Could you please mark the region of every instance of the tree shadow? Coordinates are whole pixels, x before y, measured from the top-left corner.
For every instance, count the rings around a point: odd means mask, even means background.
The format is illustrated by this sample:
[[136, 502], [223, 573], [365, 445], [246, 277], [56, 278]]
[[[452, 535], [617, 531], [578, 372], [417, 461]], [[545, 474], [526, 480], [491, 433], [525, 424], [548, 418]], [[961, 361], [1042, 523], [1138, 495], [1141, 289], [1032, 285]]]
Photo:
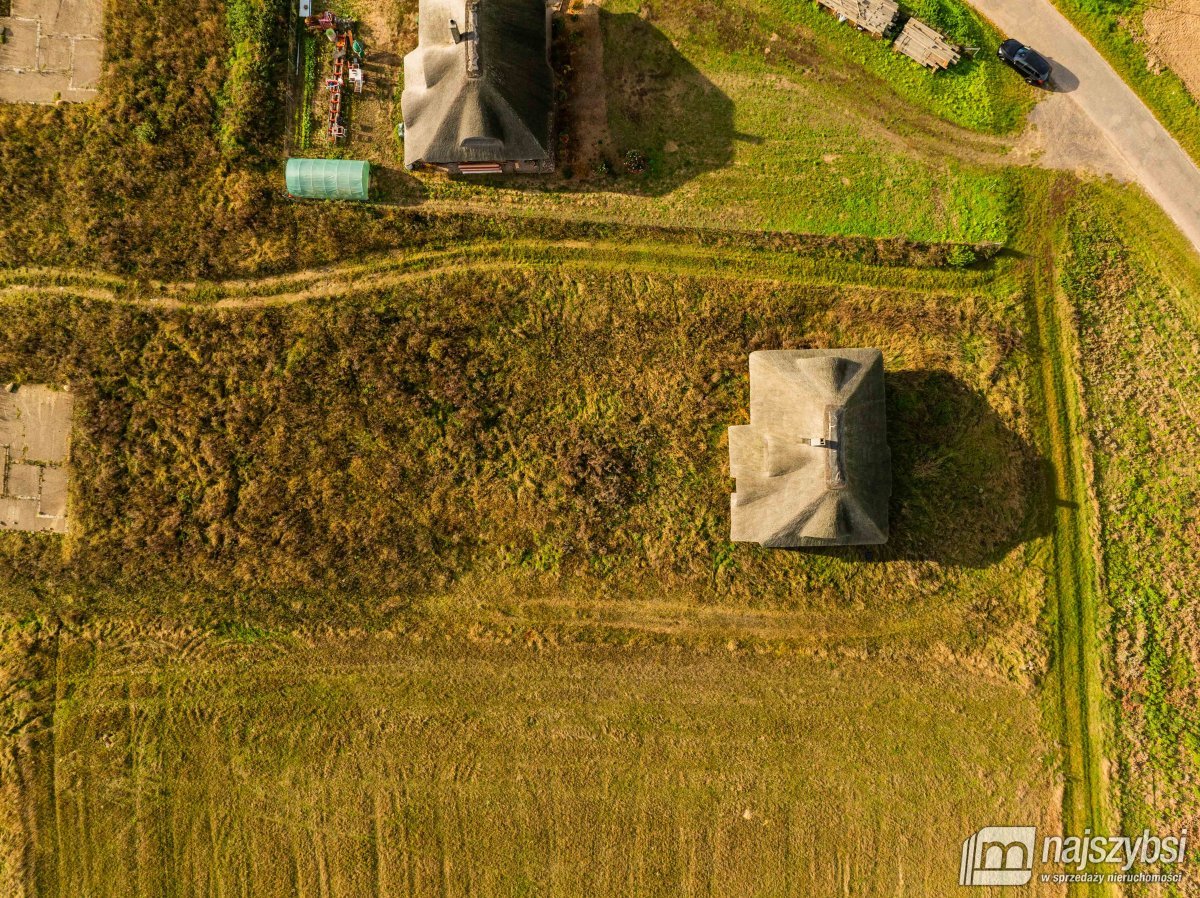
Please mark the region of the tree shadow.
[[982, 394], [943, 369], [889, 372], [886, 376], [888, 439], [892, 454], [892, 492], [889, 505], [890, 537], [886, 545], [817, 550], [853, 561], [923, 560], [974, 568], [986, 567], [1004, 558], [1014, 547], [1051, 531], [1054, 502], [1049, 500], [1048, 464], [1028, 441], [1008, 427]]

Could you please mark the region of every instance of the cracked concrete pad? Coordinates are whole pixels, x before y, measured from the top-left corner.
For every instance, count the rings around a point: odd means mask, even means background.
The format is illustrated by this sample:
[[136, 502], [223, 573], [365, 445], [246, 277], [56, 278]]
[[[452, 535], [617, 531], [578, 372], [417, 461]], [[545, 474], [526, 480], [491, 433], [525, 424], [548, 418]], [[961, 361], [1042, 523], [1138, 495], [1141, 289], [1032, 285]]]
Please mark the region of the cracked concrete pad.
[[10, 19], [1, 23], [6, 32], [6, 41], [0, 45], [0, 68], [6, 68], [35, 71], [37, 64], [38, 22], [29, 20]]
[[39, 41], [38, 50], [38, 70], [42, 72], [62, 74], [69, 73], [71, 69], [72, 41], [69, 37], [58, 35], [46, 35]]
[[0, 392], [0, 445], [8, 445], [12, 460], [37, 462], [44, 464], [58, 464], [66, 462], [73, 406], [73, 398], [70, 393], [39, 385], [26, 385], [12, 393]]
[[9, 467], [5, 493], [7, 497], [14, 498], [37, 500], [40, 496], [41, 478], [41, 467], [35, 464], [17, 463]]
[[24, 19], [38, 19], [42, 18], [42, 12], [47, 6], [46, 0], [11, 0], [11, 14], [13, 18]]
[[101, 71], [103, 44], [99, 39], [81, 38], [74, 41], [72, 60], [73, 64], [72, 79], [74, 88], [78, 90], [94, 90], [100, 78]]
[[65, 531], [65, 519], [67, 508], [68, 482], [67, 469], [59, 467], [47, 468], [42, 469], [42, 476], [39, 515], [54, 517], [63, 519], [63, 528]]
[[28, 531], [35, 531], [40, 529], [37, 511], [37, 500], [0, 498], [0, 529], [12, 529]]
[[0, 445], [6, 469], [0, 505], [0, 529], [65, 532], [67, 528], [68, 469], [64, 466], [67, 460], [74, 399], [70, 393], [39, 385], [25, 385], [12, 392], [0, 391]]
[[97, 35], [101, 34], [102, 16], [102, 6], [94, 0], [43, 0], [41, 17], [47, 24], [49, 30], [55, 33], [70, 35]]
[[12, 0], [11, 17], [0, 20], [6, 32], [6, 40], [0, 44], [0, 102], [52, 103], [60, 101], [79, 102], [88, 100], [95, 96], [102, 65], [102, 25], [103, 5], [101, 0]]

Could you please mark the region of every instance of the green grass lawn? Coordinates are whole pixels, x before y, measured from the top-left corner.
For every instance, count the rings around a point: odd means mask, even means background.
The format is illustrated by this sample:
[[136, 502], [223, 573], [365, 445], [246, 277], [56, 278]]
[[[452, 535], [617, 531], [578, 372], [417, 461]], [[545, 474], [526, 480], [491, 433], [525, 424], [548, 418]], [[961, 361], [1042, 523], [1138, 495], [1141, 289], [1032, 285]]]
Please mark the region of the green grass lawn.
[[[927, 3], [914, 10], [961, 42], [983, 48], [978, 61], [968, 58], [949, 72], [932, 73], [805, 2], [753, 5], [724, 0], [720, 3], [644, 6], [628, 2], [607, 3], [600, 17], [605, 47], [605, 87], [614, 174], [598, 175], [574, 171], [569, 153], [559, 162], [575, 180], [512, 178], [501, 192], [478, 182], [424, 176], [399, 180], [388, 195], [400, 201], [450, 205], [480, 203], [525, 214], [551, 214], [740, 229], [840, 234], [903, 235], [920, 240], [1007, 240], [1014, 192], [1010, 176], [1000, 166], [1005, 144], [989, 135], [1015, 132], [1034, 99], [1031, 91], [993, 64], [997, 34], [959, 2]], [[639, 152], [649, 164], [645, 174], [625, 174], [622, 160], [629, 151]], [[594, 97], [569, 97], [561, 111], [570, 120], [570, 102], [594, 102]]]

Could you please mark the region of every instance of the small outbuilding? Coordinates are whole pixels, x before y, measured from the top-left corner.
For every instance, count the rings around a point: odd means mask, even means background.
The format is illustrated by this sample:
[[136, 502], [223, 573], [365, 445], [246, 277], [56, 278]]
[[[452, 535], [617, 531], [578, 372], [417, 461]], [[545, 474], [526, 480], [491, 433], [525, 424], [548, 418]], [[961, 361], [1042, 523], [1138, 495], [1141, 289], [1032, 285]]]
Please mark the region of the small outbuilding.
[[551, 146], [554, 89], [549, 57], [551, 12], [545, 0], [419, 0], [419, 46], [405, 57], [402, 108], [404, 124], [404, 159], [407, 169], [433, 166], [457, 174], [486, 174], [516, 172], [545, 172], [553, 170]]
[[731, 499], [731, 539], [774, 547], [882, 544], [888, 539], [888, 504], [891, 491], [891, 457], [887, 442], [882, 352], [875, 349], [757, 351], [750, 355], [750, 425], [729, 427], [730, 473], [737, 483]]
[[285, 172], [286, 189], [289, 195], [296, 198], [321, 199], [364, 200], [369, 199], [370, 171], [370, 162], [356, 160], [292, 158], [287, 160]]

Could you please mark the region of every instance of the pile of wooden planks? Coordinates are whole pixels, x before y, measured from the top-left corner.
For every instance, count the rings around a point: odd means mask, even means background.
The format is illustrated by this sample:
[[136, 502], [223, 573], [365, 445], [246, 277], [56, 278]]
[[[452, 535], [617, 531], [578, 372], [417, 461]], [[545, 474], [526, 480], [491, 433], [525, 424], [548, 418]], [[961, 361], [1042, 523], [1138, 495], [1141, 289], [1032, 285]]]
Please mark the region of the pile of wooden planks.
[[850, 21], [858, 28], [876, 37], [883, 37], [893, 29], [899, 16], [899, 6], [892, 0], [817, 0], [820, 4], [830, 9], [841, 18]]
[[910, 18], [893, 44], [894, 49], [910, 57], [922, 65], [935, 69], [945, 69], [959, 61], [960, 57], [958, 50], [949, 43], [944, 36], [915, 18]]

